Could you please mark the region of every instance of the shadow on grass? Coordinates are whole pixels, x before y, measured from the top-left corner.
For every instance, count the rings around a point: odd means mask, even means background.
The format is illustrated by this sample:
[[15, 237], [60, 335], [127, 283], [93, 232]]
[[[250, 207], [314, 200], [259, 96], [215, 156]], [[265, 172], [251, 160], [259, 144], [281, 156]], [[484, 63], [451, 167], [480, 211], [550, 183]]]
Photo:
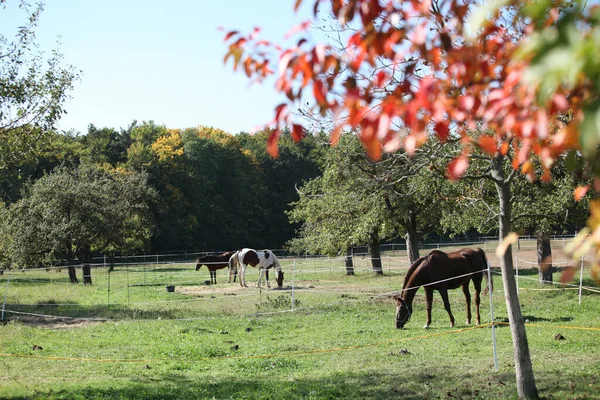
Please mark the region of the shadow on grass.
[[82, 319], [91, 320], [119, 320], [170, 319], [181, 318], [182, 314], [177, 309], [167, 310], [146, 310], [120, 305], [83, 305], [71, 302], [58, 304], [53, 304], [52, 299], [45, 302], [40, 302], [43, 306], [43, 308], [34, 305], [6, 304], [5, 309], [5, 323], [9, 320], [16, 320], [29, 325], [38, 326], [50, 325], [58, 321], [64, 322], [69, 321], [77, 321]]
[[[59, 386], [52, 389], [29, 389], [29, 393], [3, 397], [13, 399], [104, 399], [108, 398], [131, 399], [197, 399], [214, 398], [219, 399], [234, 398], [257, 399], [335, 399], [339, 398], [354, 399], [379, 399], [400, 398], [410, 400], [430, 398], [441, 399], [490, 398], [517, 398], [514, 374], [509, 372], [502, 373], [474, 374], [464, 369], [441, 365], [433, 366], [426, 363], [410, 364], [410, 358], [400, 361], [407, 364], [402, 374], [370, 371], [343, 374], [338, 371], [312, 378], [304, 376], [297, 370], [293, 375], [281, 371], [265, 372], [239, 371], [244, 362], [232, 366], [232, 373], [216, 376], [200, 371], [176, 371], [170, 370], [159, 372], [159, 367], [145, 369], [140, 366], [138, 376], [127, 379], [114, 379], [108, 383], [73, 381], [70, 386]], [[560, 380], [555, 374], [540, 371], [536, 374], [541, 397], [548, 399], [594, 397], [597, 388], [590, 384], [589, 377], [567, 372], [560, 374]], [[276, 364], [277, 360], [263, 360], [260, 362]]]
[[463, 376], [454, 376], [441, 368], [435, 368], [422, 366], [415, 372], [408, 372], [402, 377], [394, 374], [378, 373], [362, 373], [342, 374], [335, 372], [324, 377], [314, 379], [296, 376], [284, 379], [274, 379], [263, 372], [259, 375], [244, 374], [216, 377], [207, 374], [203, 378], [195, 379], [188, 375], [170, 373], [156, 374], [151, 370], [140, 370], [140, 378], [127, 384], [120, 380], [110, 387], [96, 387], [88, 385], [71, 389], [61, 389], [35, 393], [20, 397], [7, 397], [14, 399], [36, 399], [75, 398], [90, 399], [103, 398], [138, 399], [203, 399], [208, 398], [223, 399], [234, 398], [257, 399], [299, 399], [303, 398], [334, 399], [340, 398], [353, 399], [379, 399], [400, 398], [410, 400], [429, 398], [472, 398], [485, 391], [490, 394], [513, 397], [513, 389], [500, 380], [509, 381], [511, 376], [488, 378], [478, 383], [481, 387], [474, 387], [473, 383]]

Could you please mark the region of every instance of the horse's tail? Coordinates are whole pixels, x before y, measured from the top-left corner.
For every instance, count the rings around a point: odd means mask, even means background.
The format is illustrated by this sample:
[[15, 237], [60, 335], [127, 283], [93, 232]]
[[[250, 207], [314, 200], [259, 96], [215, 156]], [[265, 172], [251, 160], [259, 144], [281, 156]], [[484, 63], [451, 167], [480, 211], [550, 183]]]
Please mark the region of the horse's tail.
[[238, 271], [237, 272], [238, 262], [239, 264], [238, 257], [239, 251], [236, 251], [229, 259], [228, 263], [229, 277], [229, 283], [231, 283], [231, 280], [233, 276], [233, 282], [235, 283]]
[[487, 268], [490, 268], [488, 259], [486, 254], [484, 250], [480, 248], [478, 248], [478, 252], [482, 258], [483, 264], [486, 270], [483, 273], [485, 277], [487, 283], [486, 287], [484, 291], [484, 294], [488, 294], [491, 288], [492, 293], [493, 291], [493, 282], [492, 275], [487, 273]]

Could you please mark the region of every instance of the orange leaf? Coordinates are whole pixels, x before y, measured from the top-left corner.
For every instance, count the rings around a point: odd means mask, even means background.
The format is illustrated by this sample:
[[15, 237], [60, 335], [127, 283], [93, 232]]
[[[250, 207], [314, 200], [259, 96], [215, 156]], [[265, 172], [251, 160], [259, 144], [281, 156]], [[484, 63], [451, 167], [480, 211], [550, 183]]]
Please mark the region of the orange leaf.
[[340, 126], [336, 126], [331, 134], [330, 143], [333, 146], [338, 146], [336, 145], [340, 142], [339, 141], [342, 131]]
[[563, 283], [567, 283], [573, 280], [573, 278], [578, 269], [578, 268], [574, 266], [570, 266], [563, 270], [563, 271], [560, 277], [560, 282]]
[[271, 133], [267, 141], [267, 151], [271, 157], [276, 158], [277, 158], [279, 153], [278, 150], [278, 142], [280, 134], [280, 133], [279, 129], [274, 129]]
[[292, 137], [294, 140], [294, 141], [298, 142], [302, 140], [304, 136], [304, 133], [303, 126], [299, 124], [293, 124], [292, 127]]
[[294, 11], [297, 12], [302, 2], [302, 0], [296, 0], [294, 7]]
[[378, 161], [381, 157], [382, 147], [380, 142], [376, 137], [374, 134], [370, 139], [366, 140], [363, 140], [363, 143], [367, 151], [367, 153], [371, 160], [376, 161]]
[[500, 151], [501, 155], [506, 156], [509, 150], [509, 144], [507, 142], [503, 142], [505, 143], [502, 143]]
[[468, 159], [466, 155], [461, 155], [453, 160], [448, 164], [447, 171], [447, 175], [450, 180], [456, 180], [462, 177], [466, 171], [469, 165]]
[[487, 153], [491, 155], [495, 154], [497, 150], [497, 146], [495, 137], [491, 136], [483, 136], [479, 138], [479, 145], [482, 150]]
[[321, 107], [326, 104], [326, 99], [324, 91], [323, 84], [320, 80], [315, 80], [313, 83], [313, 93], [317, 102]]
[[585, 185], [587, 186], [580, 186], [575, 189], [574, 193], [574, 197], [575, 201], [579, 202], [585, 195], [589, 189], [590, 188], [589, 185]]

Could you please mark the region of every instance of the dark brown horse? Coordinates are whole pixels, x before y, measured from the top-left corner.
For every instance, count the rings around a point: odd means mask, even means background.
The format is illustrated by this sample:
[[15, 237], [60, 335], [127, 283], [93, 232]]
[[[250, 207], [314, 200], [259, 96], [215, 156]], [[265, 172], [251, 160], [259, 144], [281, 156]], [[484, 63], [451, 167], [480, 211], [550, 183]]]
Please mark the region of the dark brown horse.
[[[201, 256], [196, 259], [196, 265], [195, 270], [198, 271], [202, 265], [206, 265], [209, 270], [210, 274], [210, 280], [211, 284], [216, 284], [216, 270], [226, 268], [229, 266], [229, 258], [235, 253], [232, 251], [220, 254]], [[229, 284], [231, 281], [231, 275], [229, 278]], [[235, 283], [235, 274], [233, 277]]]
[[[431, 323], [431, 311], [433, 299], [433, 291], [437, 289], [443, 300], [444, 306], [449, 316], [452, 328], [455, 322], [454, 316], [452, 315], [447, 290], [461, 287], [465, 296], [467, 308], [467, 324], [471, 324], [471, 296], [469, 290], [469, 284], [472, 279], [475, 289], [476, 325], [480, 325], [480, 296], [482, 279], [485, 274], [487, 282], [487, 272], [488, 264], [485, 252], [479, 248], [474, 249], [466, 248], [448, 254], [438, 250], [431, 251], [427, 256], [420, 258], [411, 265], [405, 277], [401, 294], [392, 297], [396, 300], [396, 327], [402, 329], [409, 320], [412, 314], [412, 303], [415, 295], [420, 287], [424, 288], [426, 296], [426, 303], [427, 319], [424, 328], [428, 328]], [[484, 293], [488, 291], [487, 286]]]

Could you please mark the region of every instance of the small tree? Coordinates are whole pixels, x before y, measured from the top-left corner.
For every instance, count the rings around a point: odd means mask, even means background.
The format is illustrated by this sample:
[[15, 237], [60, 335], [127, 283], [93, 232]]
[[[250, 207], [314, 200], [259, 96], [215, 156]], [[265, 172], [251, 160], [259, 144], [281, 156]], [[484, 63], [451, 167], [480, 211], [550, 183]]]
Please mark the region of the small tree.
[[139, 248], [149, 241], [152, 223], [149, 213], [149, 204], [155, 196], [154, 192], [147, 184], [147, 176], [143, 174], [101, 170], [97, 167], [85, 165], [75, 169], [60, 168], [29, 185], [22, 199], [11, 205], [8, 213], [7, 232], [11, 238], [10, 252], [13, 263], [25, 267], [32, 267], [61, 258], [65, 258], [69, 266], [69, 276], [72, 283], [78, 282], [73, 264], [76, 258], [84, 265], [84, 284], [91, 284], [90, 264], [93, 252], [114, 249]]
[[[71, 66], [61, 67], [63, 56], [56, 50], [48, 57], [39, 50], [35, 42], [36, 37], [35, 30], [39, 22], [40, 15], [43, 10], [43, 3], [32, 7], [26, 0], [21, 0], [19, 6], [26, 16], [27, 21], [19, 27], [13, 39], [0, 34], [0, 169], [12, 164], [17, 164], [36, 153], [39, 146], [47, 142], [49, 132], [65, 112], [64, 106], [74, 82], [78, 79], [79, 73]], [[7, 0], [0, 0], [0, 13], [6, 6]]]

